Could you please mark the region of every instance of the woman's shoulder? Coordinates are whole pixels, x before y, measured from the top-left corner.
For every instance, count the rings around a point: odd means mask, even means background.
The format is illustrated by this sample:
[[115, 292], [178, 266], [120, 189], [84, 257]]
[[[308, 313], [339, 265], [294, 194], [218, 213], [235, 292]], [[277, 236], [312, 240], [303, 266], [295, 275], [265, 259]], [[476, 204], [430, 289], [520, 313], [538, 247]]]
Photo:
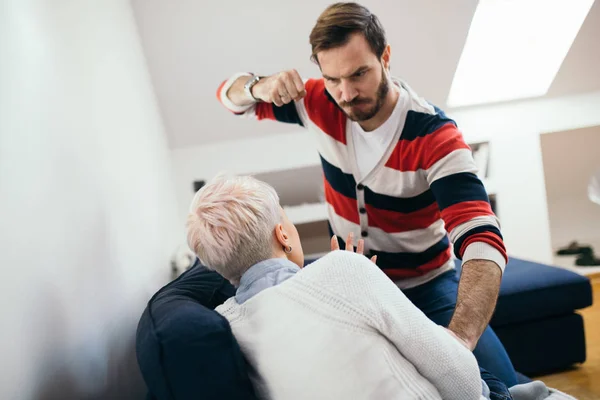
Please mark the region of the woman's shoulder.
[[371, 270], [376, 270], [379, 268], [365, 256], [350, 251], [340, 250], [335, 250], [318, 259], [304, 268], [301, 275], [310, 276], [316, 276], [320, 278], [325, 275], [330, 279], [337, 279], [342, 278], [345, 280], [352, 278], [360, 279], [365, 274], [369, 274]]
[[343, 250], [337, 250], [331, 252], [305, 267], [297, 276], [294, 282], [290, 282], [291, 285], [300, 285], [302, 290], [310, 294], [312, 298], [317, 297], [323, 302], [352, 313], [359, 306], [373, 301], [378, 292], [382, 271], [366, 256]]
[[314, 262], [313, 264], [319, 263], [320, 264], [330, 264], [336, 266], [369, 266], [374, 265], [368, 258], [363, 255], [351, 251], [341, 250], [334, 250]]

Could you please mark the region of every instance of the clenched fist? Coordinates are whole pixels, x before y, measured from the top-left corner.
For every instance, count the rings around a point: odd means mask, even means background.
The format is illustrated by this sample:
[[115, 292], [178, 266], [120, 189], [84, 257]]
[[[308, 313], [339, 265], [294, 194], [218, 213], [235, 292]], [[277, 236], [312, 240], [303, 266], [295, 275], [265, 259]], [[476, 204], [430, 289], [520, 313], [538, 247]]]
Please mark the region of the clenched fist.
[[306, 94], [304, 84], [302, 79], [296, 70], [288, 70], [262, 79], [252, 88], [252, 93], [254, 97], [268, 103], [273, 103], [277, 106], [281, 106], [288, 103], [302, 99]]

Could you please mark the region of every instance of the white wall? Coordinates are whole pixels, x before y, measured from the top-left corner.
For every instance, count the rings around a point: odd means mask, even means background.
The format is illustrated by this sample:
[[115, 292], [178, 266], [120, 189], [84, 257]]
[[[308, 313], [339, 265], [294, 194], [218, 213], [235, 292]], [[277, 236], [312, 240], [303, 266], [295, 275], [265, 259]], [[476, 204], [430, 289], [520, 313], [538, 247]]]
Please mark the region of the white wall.
[[[575, 129], [600, 124], [600, 92], [558, 98], [531, 100], [455, 111], [450, 113], [458, 122], [468, 141], [491, 140], [491, 172], [498, 195], [498, 212], [502, 226], [502, 230], [510, 255], [541, 262], [553, 263], [549, 217], [540, 140], [541, 135], [568, 129]], [[573, 151], [567, 145], [564, 151]]]
[[[540, 262], [552, 263], [552, 251], [540, 141], [540, 134], [600, 124], [600, 92], [559, 98], [539, 99], [463, 109], [451, 110], [447, 113], [455, 119], [469, 142], [491, 140], [491, 156], [490, 171], [492, 184], [498, 197], [498, 211], [506, 244], [511, 255]], [[182, 222], [193, 194], [191, 186], [193, 180], [209, 178], [222, 169], [235, 173], [252, 173], [314, 165], [319, 163], [312, 136], [301, 130], [299, 132], [258, 138], [252, 138], [252, 132], [248, 131], [248, 139], [182, 149], [172, 149], [172, 153], [180, 211], [180, 219]], [[233, 114], [222, 118], [236, 118]]]
[[[299, 130], [299, 132], [254, 138], [250, 131], [246, 140], [225, 141], [205, 146], [173, 149], [171, 151], [177, 196], [179, 203], [180, 219], [183, 223], [193, 196], [193, 188], [192, 184], [193, 180], [209, 179], [223, 171], [235, 174], [251, 174], [304, 167], [314, 165], [319, 165], [319, 158], [313, 138], [307, 131]], [[236, 118], [232, 114], [224, 117]]]
[[2, 320], [0, 399], [142, 399], [145, 393], [137, 367], [132, 344], [136, 325], [148, 297], [168, 279], [169, 259], [179, 235], [167, 145], [128, 0], [82, 1], [9, 0], [0, 3], [0, 196], [0, 313]]
[[588, 186], [591, 176], [600, 170], [600, 126], [566, 131], [543, 135], [541, 142], [546, 184], [552, 244], [555, 249], [568, 245], [571, 241], [576, 240], [594, 245], [600, 245], [600, 206], [592, 202], [588, 196]]

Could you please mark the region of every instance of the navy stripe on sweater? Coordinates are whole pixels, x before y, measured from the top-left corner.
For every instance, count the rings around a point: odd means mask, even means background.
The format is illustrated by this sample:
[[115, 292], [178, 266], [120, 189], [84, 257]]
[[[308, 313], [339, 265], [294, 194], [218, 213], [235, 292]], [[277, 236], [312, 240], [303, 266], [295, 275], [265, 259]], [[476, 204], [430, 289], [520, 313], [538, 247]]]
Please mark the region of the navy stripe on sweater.
[[[409, 213], [421, 210], [433, 204], [436, 200], [432, 191], [428, 190], [419, 195], [408, 198], [400, 198], [377, 193], [364, 186], [365, 203], [376, 208], [386, 210], [402, 213]], [[321, 161], [325, 177], [331, 187], [337, 192], [349, 198], [356, 199], [356, 182], [352, 174], [347, 174], [321, 157]]]
[[376, 193], [365, 186], [365, 203], [379, 209], [381, 209], [403, 213], [409, 213], [421, 210], [433, 204], [436, 200], [432, 191], [428, 190], [417, 196], [408, 198], [400, 198]]
[[[369, 252], [368, 256], [369, 258], [377, 254], [377, 265], [383, 269], [415, 269], [429, 262], [447, 250], [449, 246], [449, 239], [446, 234], [444, 238], [426, 250], [420, 253], [399, 252], [393, 253], [373, 250]], [[340, 237], [338, 237], [341, 249], [345, 248], [345, 241]], [[332, 235], [333, 235], [332, 227], [328, 227]]]
[[484, 201], [489, 203], [489, 199], [484, 186], [480, 180], [475, 174], [466, 172], [451, 175], [438, 179], [431, 183], [430, 187], [438, 203], [440, 211], [455, 204], [468, 201]]
[[410, 141], [430, 134], [436, 131], [441, 127], [449, 123], [456, 125], [454, 121], [446, 116], [443, 112], [436, 114], [430, 114], [409, 110], [407, 114], [405, 124], [399, 140], [408, 140]]
[[304, 126], [300, 118], [298, 113], [294, 102], [290, 102], [279, 107], [274, 104], [272, 104], [274, 116], [277, 121], [287, 123], [295, 123], [301, 125], [299, 126]]
[[330, 163], [321, 156], [320, 158], [325, 177], [331, 187], [337, 192], [349, 198], [356, 199], [356, 182], [352, 174], [347, 174], [337, 167]]
[[459, 253], [462, 246], [465, 240], [471, 236], [475, 234], [487, 232], [491, 232], [495, 234], [503, 241], [503, 237], [500, 231], [496, 226], [490, 225], [482, 225], [484, 226], [479, 226], [471, 229], [466, 232], [458, 238], [454, 244], [454, 255], [459, 259], [463, 259]]

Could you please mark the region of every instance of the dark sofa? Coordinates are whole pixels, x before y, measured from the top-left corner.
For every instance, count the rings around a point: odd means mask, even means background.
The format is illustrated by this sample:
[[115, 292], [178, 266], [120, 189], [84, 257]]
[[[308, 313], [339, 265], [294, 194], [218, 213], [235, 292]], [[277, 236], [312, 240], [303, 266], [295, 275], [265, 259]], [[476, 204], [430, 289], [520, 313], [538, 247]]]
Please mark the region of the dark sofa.
[[235, 294], [235, 290], [225, 279], [196, 262], [194, 266], [161, 289], [151, 298], [138, 323], [136, 339], [136, 352], [139, 366], [148, 390], [148, 400], [195, 400], [199, 399], [214, 400], [256, 400], [248, 375], [247, 366], [237, 343], [232, 334], [228, 321], [213, 309]]
[[[247, 375], [248, 369], [226, 320], [212, 309], [234, 294], [233, 287], [221, 277], [198, 264], [161, 289], [149, 302], [139, 322], [136, 347], [139, 366], [149, 390], [149, 399], [169, 400], [196, 399], [256, 399]], [[586, 353], [583, 320], [576, 310], [592, 305], [592, 290], [588, 279], [567, 270], [513, 258], [509, 261], [503, 279], [496, 311], [490, 323], [506, 348], [517, 371], [533, 376], [552, 370], [562, 369], [585, 361]], [[461, 271], [457, 261], [457, 274]], [[527, 378], [520, 376], [521, 382]]]

